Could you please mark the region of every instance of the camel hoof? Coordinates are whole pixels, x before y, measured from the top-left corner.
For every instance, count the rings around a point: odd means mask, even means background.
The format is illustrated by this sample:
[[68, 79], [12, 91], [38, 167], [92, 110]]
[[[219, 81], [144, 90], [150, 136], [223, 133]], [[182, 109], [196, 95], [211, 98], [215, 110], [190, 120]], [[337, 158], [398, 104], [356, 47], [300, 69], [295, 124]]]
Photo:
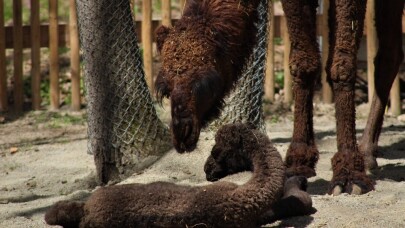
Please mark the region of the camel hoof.
[[360, 195], [362, 194], [362, 190], [361, 187], [357, 186], [359, 185], [353, 184], [351, 194], [356, 195]]
[[341, 194], [343, 192], [343, 188], [339, 185], [336, 185], [333, 190], [332, 193], [333, 196], [337, 196]]

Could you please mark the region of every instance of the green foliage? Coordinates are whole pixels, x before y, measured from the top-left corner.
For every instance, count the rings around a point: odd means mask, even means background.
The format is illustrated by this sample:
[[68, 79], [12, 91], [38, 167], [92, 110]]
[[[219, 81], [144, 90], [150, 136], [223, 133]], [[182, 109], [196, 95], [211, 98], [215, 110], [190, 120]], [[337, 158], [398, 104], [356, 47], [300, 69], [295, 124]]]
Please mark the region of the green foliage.
[[280, 116], [277, 114], [274, 114], [270, 115], [270, 122], [272, 123], [276, 123], [280, 121]]
[[41, 112], [38, 114], [31, 114], [37, 124], [46, 124], [48, 127], [53, 128], [60, 128], [65, 126], [78, 125], [84, 125], [86, 121], [86, 120], [83, 115], [79, 116], [74, 116], [67, 113], [63, 114], [62, 114], [58, 112], [53, 112], [43, 111], [45, 112]]
[[48, 77], [47, 79], [41, 80], [40, 88], [41, 104], [42, 106], [46, 106], [50, 104], [50, 81]]
[[161, 0], [153, 0], [152, 4], [153, 10], [154, 12], [159, 13], [161, 12], [162, 5]]
[[275, 37], [274, 40], [274, 44], [277, 45], [282, 45], [282, 38], [280, 37]]
[[279, 88], [283, 88], [284, 86], [284, 71], [276, 71], [275, 74], [275, 83], [279, 85]]

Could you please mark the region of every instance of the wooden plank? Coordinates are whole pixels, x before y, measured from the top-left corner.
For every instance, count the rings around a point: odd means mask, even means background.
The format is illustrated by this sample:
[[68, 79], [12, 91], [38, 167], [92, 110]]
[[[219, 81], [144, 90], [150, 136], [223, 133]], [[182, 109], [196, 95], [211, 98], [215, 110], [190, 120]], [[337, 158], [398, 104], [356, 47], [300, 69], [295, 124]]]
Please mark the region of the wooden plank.
[[322, 44], [322, 55], [321, 53], [322, 59], [322, 71], [321, 75], [322, 85], [322, 101], [329, 104], [333, 102], [333, 94], [332, 89], [330, 85], [327, 81], [327, 74], [325, 69], [328, 57], [329, 51], [329, 37], [328, 16], [329, 4], [329, 0], [323, 0], [322, 3], [323, 5], [322, 10], [322, 18], [320, 22], [321, 26]]
[[367, 3], [366, 20], [365, 27], [366, 25], [367, 41], [367, 61], [368, 95], [368, 102], [371, 103], [374, 92], [375, 87], [374, 89], [375, 83], [374, 76], [375, 72], [374, 59], [377, 53], [378, 48], [378, 44], [377, 35], [375, 24], [375, 0], [368, 0]]
[[171, 26], [171, 0], [162, 0], [162, 25], [167, 26]]
[[79, 39], [77, 21], [77, 16], [75, 0], [70, 0], [70, 15], [69, 20], [70, 42], [70, 50], [71, 54], [70, 58], [71, 64], [71, 82], [72, 102], [71, 106], [72, 110], [76, 111], [80, 110], [81, 105], [80, 84], [80, 62], [79, 43]]
[[50, 65], [50, 109], [55, 110], [59, 108], [59, 66], [58, 43], [58, 0], [49, 0], [49, 39], [50, 59], [49, 57]]
[[22, 0], [13, 0], [13, 32], [14, 46], [13, 44], [14, 52], [14, 91], [13, 89], [14, 95], [14, 109], [17, 111], [22, 111], [23, 107], [24, 98], [23, 83], [23, 56], [22, 35], [23, 37], [22, 30]]
[[399, 116], [401, 113], [402, 106], [400, 92], [400, 84], [399, 75], [397, 75], [393, 83], [390, 93], [390, 106], [391, 112], [393, 116]]
[[284, 49], [284, 58], [283, 62], [284, 68], [284, 103], [288, 104], [292, 103], [293, 99], [292, 82], [292, 78], [289, 67], [289, 58], [291, 47], [291, 43], [289, 37], [287, 26], [286, 19], [284, 16], [282, 19], [282, 24], [281, 28], [283, 28], [282, 35], [283, 35]]
[[274, 68], [274, 27], [275, 29], [274, 22], [274, 6], [272, 2], [269, 2], [269, 13], [268, 34], [268, 40], [267, 49], [266, 62], [265, 83], [265, 99], [269, 100], [270, 101], [274, 101], [275, 89]]
[[186, 3], [186, 0], [180, 0], [179, 2], [181, 11], [183, 15], [183, 11]]
[[40, 9], [39, 0], [31, 0], [31, 55], [32, 65], [31, 74], [32, 80], [31, 78], [32, 98], [32, 108], [35, 110], [39, 110], [41, 105], [40, 86], [41, 81], [40, 66], [40, 16], [39, 11]]
[[[7, 88], [7, 79], [6, 68], [5, 37], [6, 35], [4, 25], [4, 18], [2, 14], [0, 16], [0, 111], [7, 111], [8, 109]], [[0, 12], [4, 12], [4, 2], [0, 0]]]
[[152, 33], [152, 5], [151, 0], [143, 0], [142, 5], [142, 38], [143, 54], [144, 68], [146, 80], [148, 85], [151, 92], [153, 92], [153, 71], [152, 64], [153, 60], [152, 45], [152, 38], [153, 40]]
[[[58, 26], [58, 36], [59, 40], [58, 43], [59, 47], [67, 47], [69, 44], [69, 28], [67, 24], [65, 23], [60, 23]], [[40, 47], [49, 47], [49, 25], [45, 24], [41, 24], [40, 27]], [[23, 42], [23, 48], [30, 48], [32, 47], [31, 40], [31, 26], [29, 25], [23, 25], [22, 30], [23, 38], [22, 36]], [[6, 40], [5, 39], [7, 49], [12, 49], [14, 44], [13, 39], [13, 26], [6, 26], [5, 28]]]

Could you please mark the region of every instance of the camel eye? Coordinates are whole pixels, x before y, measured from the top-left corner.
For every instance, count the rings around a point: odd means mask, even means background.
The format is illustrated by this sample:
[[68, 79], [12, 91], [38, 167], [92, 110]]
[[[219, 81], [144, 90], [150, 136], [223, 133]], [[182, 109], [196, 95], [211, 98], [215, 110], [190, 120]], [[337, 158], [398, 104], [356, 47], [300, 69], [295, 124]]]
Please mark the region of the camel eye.
[[219, 148], [216, 147], [216, 145], [212, 148], [211, 155], [215, 160], [218, 159], [219, 156], [221, 152]]

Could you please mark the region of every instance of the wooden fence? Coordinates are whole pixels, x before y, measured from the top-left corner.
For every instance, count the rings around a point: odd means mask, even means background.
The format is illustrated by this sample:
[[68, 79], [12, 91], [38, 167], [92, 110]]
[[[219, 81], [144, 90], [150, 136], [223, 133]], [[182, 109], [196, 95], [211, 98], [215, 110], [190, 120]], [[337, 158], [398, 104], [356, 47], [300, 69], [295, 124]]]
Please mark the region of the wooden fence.
[[[58, 0], [49, 0], [49, 24], [40, 24], [39, 15], [39, 0], [31, 0], [31, 9], [30, 25], [22, 25], [22, 0], [13, 0], [13, 26], [4, 26], [4, 3], [0, 0], [0, 111], [4, 111], [9, 109], [7, 101], [7, 82], [5, 49], [14, 49], [14, 86], [13, 90], [14, 98], [13, 108], [18, 111], [22, 111], [23, 103], [23, 48], [30, 48], [32, 65], [31, 74], [32, 80], [32, 108], [36, 110], [41, 108], [40, 85], [40, 47], [49, 47], [50, 71], [50, 110], [59, 109], [59, 62], [58, 47], [70, 47], [72, 110], [80, 110], [80, 66], [79, 47], [75, 1], [70, 0], [70, 17], [68, 24], [58, 23]], [[142, 43], [145, 73], [148, 84], [152, 90], [153, 78], [153, 54], [152, 45], [155, 38], [153, 31], [161, 24], [169, 26], [177, 21], [171, 17], [171, 0], [162, 0], [161, 20], [152, 20], [152, 0], [142, 0], [142, 20], [136, 22], [138, 37]], [[292, 82], [288, 64], [288, 57], [290, 46], [285, 24], [285, 18], [280, 15], [272, 15], [269, 40], [274, 42], [274, 37], [282, 37], [285, 44], [284, 57], [284, 102], [291, 103], [293, 98], [292, 93]], [[365, 30], [368, 35], [368, 69], [369, 97], [373, 92], [373, 59], [376, 51], [375, 30], [372, 20], [373, 15], [370, 9], [367, 13], [367, 25]], [[322, 63], [325, 65], [328, 48], [327, 12], [329, 1], [323, 0], [322, 14], [318, 15], [317, 32], [322, 38]], [[265, 88], [265, 97], [270, 100], [274, 100], [274, 43], [269, 41]], [[391, 109], [394, 114], [399, 114], [401, 110], [401, 105], [399, 93], [399, 81], [397, 78], [391, 93]], [[332, 90], [326, 82], [326, 74], [322, 71], [322, 100], [327, 103], [332, 102]], [[180, 6], [184, 6], [184, 0], [180, 0]], [[274, 10], [273, 5], [268, 10]], [[372, 4], [373, 0], [367, 1]], [[130, 3], [134, 5], [134, 0]]]
[[13, 108], [17, 111], [22, 111], [24, 99], [23, 82], [23, 48], [31, 48], [31, 60], [32, 64], [31, 73], [32, 107], [35, 111], [41, 108], [41, 104], [40, 87], [41, 83], [40, 60], [40, 47], [49, 47], [49, 54], [50, 68], [49, 72], [50, 82], [50, 109], [54, 110], [59, 108], [59, 86], [59, 56], [58, 51], [59, 47], [65, 47], [69, 46], [71, 50], [71, 72], [72, 94], [72, 109], [76, 110], [80, 109], [80, 72], [79, 68], [80, 64], [76, 12], [74, 0], [70, 0], [70, 19], [69, 24], [63, 24], [58, 22], [58, 0], [49, 0], [49, 24], [40, 24], [40, 7], [39, 0], [30, 0], [30, 25], [23, 25], [22, 20], [22, 9], [23, 5], [21, 0], [14, 0], [12, 9], [13, 15], [13, 26], [4, 26], [4, 3], [0, 0], [0, 102], [0, 111], [8, 110], [7, 91], [6, 56], [6, 49], [13, 49], [14, 75], [14, 85], [13, 89], [14, 101]]

